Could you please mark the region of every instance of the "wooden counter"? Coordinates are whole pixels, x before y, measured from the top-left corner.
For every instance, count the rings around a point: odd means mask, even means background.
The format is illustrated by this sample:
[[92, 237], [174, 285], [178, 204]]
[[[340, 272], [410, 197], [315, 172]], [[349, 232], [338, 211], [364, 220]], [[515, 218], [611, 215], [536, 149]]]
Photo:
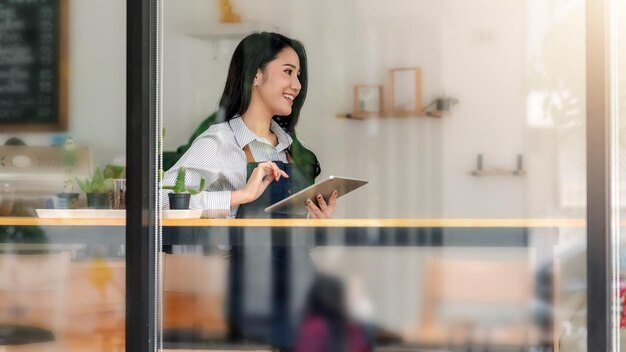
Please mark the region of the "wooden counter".
[[98, 219], [66, 219], [62, 218], [48, 219], [33, 217], [0, 217], [0, 226], [125, 226], [125, 218], [114, 219], [112, 218], [106, 219], [102, 218]]
[[[311, 228], [320, 227], [324, 228], [371, 227], [418, 228], [456, 227], [479, 228], [497, 228], [522, 227], [526, 228], [557, 227], [574, 227], [581, 228], [586, 226], [586, 219], [327, 219], [323, 220], [309, 219], [165, 219], [162, 226], [185, 227], [296, 227]], [[0, 226], [125, 226], [125, 219], [121, 218], [115, 219], [44, 219], [32, 217], [0, 217]]]
[[[324, 220], [302, 219], [183, 219], [185, 220], [163, 220], [162, 245], [199, 245], [212, 246], [237, 243], [232, 239], [252, 235], [271, 236], [272, 239], [297, 236], [300, 244], [319, 246], [365, 246], [482, 247], [527, 248], [532, 246], [542, 251], [537, 257], [552, 258], [552, 244], [557, 241], [559, 232], [563, 230], [582, 234], [584, 240], [586, 219], [334, 219]], [[64, 337], [69, 350], [81, 351], [94, 344], [102, 344], [101, 351], [122, 350], [124, 343], [124, 324], [125, 264], [122, 258], [115, 262], [108, 261], [95, 264], [91, 262], [71, 263], [68, 287], [70, 303], [67, 309], [69, 321]], [[44, 249], [47, 244], [92, 244], [125, 245], [127, 235], [124, 219], [43, 219], [31, 217], [0, 217], [0, 228], [40, 227], [45, 235]], [[225, 328], [224, 322], [213, 318], [222, 312], [223, 302], [216, 297], [194, 297], [173, 291], [164, 293], [164, 327], [199, 326], [223, 332]], [[204, 314], [210, 306], [218, 313], [212, 315]], [[99, 289], [94, 281], [102, 285]], [[196, 312], [204, 312], [200, 317]]]
[[[293, 243], [294, 236], [310, 245], [329, 245], [338, 241], [346, 245], [369, 246], [528, 246], [530, 242], [530, 235], [540, 233], [543, 238], [557, 240], [559, 231], [572, 230], [584, 234], [586, 223], [585, 219], [328, 219], [322, 220], [308, 219], [163, 219], [162, 238], [162, 245], [205, 245], [209, 246], [244, 243], [242, 237], [270, 235], [286, 244]], [[26, 233], [28, 227], [36, 227], [45, 234], [45, 243], [73, 243], [122, 245], [126, 243], [125, 218], [75, 219], [45, 219], [33, 217], [0, 217], [0, 229], [4, 228], [8, 232], [18, 233], [22, 227]]]

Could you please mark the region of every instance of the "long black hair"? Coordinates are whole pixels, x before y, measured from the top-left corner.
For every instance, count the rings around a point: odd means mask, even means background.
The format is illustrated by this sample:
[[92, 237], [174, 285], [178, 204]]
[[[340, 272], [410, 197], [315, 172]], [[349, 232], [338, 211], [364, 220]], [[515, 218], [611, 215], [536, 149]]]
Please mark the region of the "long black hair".
[[276, 59], [279, 52], [288, 47], [292, 48], [299, 57], [300, 65], [300, 73], [299, 77], [301, 88], [293, 103], [291, 114], [287, 116], [274, 116], [273, 118], [293, 139], [290, 151], [296, 165], [312, 182], [321, 172], [318, 160], [315, 154], [307, 148], [298, 140], [295, 130], [302, 107], [306, 98], [308, 78], [306, 53], [303, 46], [300, 42], [277, 33], [267, 32], [250, 34], [239, 43], [232, 57], [224, 90], [219, 103], [220, 110], [227, 122], [238, 115], [243, 115], [250, 105], [253, 81], [258, 69], [265, 71], [268, 63]]

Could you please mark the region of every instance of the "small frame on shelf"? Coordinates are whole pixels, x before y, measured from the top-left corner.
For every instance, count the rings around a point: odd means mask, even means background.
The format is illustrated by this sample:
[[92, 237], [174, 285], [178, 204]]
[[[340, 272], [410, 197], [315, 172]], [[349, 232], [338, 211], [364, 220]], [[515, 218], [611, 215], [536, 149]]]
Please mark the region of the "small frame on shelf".
[[420, 68], [415, 67], [411, 68], [393, 68], [388, 70], [388, 96], [389, 106], [387, 115], [396, 116], [419, 116], [424, 113], [423, 109], [421, 72]]
[[383, 87], [382, 85], [355, 85], [354, 90], [354, 110], [350, 117], [357, 118], [364, 118], [372, 116], [382, 116], [384, 108]]

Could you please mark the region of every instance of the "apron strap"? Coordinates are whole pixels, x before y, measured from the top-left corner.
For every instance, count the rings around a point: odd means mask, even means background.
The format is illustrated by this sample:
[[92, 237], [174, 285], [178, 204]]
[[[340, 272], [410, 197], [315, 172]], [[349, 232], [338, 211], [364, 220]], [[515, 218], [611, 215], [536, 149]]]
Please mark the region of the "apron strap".
[[252, 154], [250, 149], [249, 144], [243, 147], [244, 154], [245, 152], [247, 162], [250, 163], [254, 163], [255, 161], [255, 160]]
[[[248, 163], [254, 163], [255, 161], [250, 149], [249, 144], [242, 148], [246, 156], [246, 159]], [[287, 159], [290, 164], [293, 163], [293, 159], [289, 150], [289, 149], [286, 150], [287, 158]]]

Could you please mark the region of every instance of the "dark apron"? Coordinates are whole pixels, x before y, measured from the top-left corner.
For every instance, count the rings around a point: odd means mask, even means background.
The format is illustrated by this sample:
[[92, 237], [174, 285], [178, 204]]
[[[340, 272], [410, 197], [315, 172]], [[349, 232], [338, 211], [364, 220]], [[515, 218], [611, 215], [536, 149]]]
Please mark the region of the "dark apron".
[[[281, 177], [279, 181], [272, 182], [261, 196], [253, 202], [240, 205], [236, 218], [305, 218], [307, 213], [303, 203], [303, 212], [297, 215], [277, 213], [273, 213], [269, 214], [264, 212], [265, 208], [281, 200], [286, 198], [292, 194], [296, 193], [312, 184], [292, 163], [290, 154], [288, 152], [288, 158], [291, 163], [284, 163], [280, 161], [272, 161], [282, 170], [290, 176], [289, 178]], [[258, 164], [254, 159], [248, 145], [243, 148], [246, 155], [247, 163], [247, 171], [246, 182]]]
[[[305, 296], [316, 272], [306, 246], [290, 244], [289, 228], [272, 228], [263, 233], [264, 229], [238, 228], [231, 235], [231, 252], [229, 270], [228, 320], [231, 337], [238, 339], [242, 338], [268, 343], [286, 350], [291, 348], [295, 340], [297, 317], [304, 307]], [[303, 212], [301, 216], [276, 213], [269, 214], [264, 212], [265, 208], [311, 185], [305, 176], [292, 164], [275, 161], [278, 167], [290, 176], [271, 183], [265, 191], [257, 200], [240, 206], [236, 218], [305, 218], [306, 210], [303, 204]], [[244, 150], [247, 160], [247, 180], [258, 165], [254, 160], [248, 146]], [[244, 240], [254, 240], [252, 244], [246, 241], [244, 246]]]

